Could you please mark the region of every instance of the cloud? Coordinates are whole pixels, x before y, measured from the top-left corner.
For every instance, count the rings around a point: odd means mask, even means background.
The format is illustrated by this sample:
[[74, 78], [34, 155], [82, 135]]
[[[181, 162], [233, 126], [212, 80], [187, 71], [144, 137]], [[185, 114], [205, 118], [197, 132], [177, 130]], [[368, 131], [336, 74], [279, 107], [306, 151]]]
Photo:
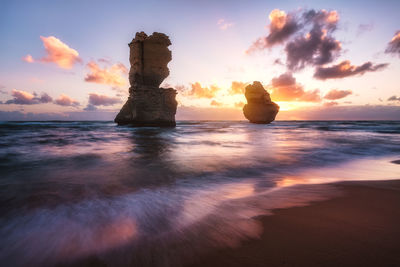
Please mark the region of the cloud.
[[234, 23], [225, 21], [225, 19], [219, 19], [217, 22], [218, 27], [219, 25], [219, 29], [224, 30], [226, 30], [234, 25]]
[[362, 75], [366, 72], [373, 72], [384, 69], [388, 66], [388, 63], [374, 65], [373, 63], [369, 62], [364, 63], [360, 66], [351, 65], [350, 61], [346, 60], [338, 64], [330, 67], [318, 67], [314, 74], [314, 78], [322, 80], [329, 79], [333, 79], [344, 78], [350, 76], [358, 75]]
[[95, 61], [91, 61], [86, 65], [89, 69], [90, 73], [87, 74], [84, 80], [90, 82], [109, 85], [117, 87], [123, 87], [126, 83], [126, 79], [121, 75], [126, 75], [128, 72], [127, 68], [121, 63], [114, 64], [109, 67], [101, 68]]
[[210, 103], [211, 106], [217, 106], [218, 107], [223, 106], [223, 103], [221, 102], [215, 101], [217, 100], [212, 100]]
[[389, 101], [400, 101], [400, 97], [396, 97], [395, 95], [390, 97], [386, 100]]
[[334, 101], [329, 101], [331, 102], [326, 102], [322, 105], [326, 107], [337, 106], [338, 104], [338, 102]]
[[298, 30], [301, 26], [297, 23], [293, 14], [287, 15], [283, 10], [275, 9], [270, 12], [269, 17], [270, 22], [269, 27], [269, 34], [265, 37], [261, 37], [256, 40], [250, 47], [246, 52], [250, 53], [267, 48], [268, 48], [281, 43], [287, 39]]
[[97, 107], [91, 104], [89, 104], [82, 110], [89, 111], [96, 111], [97, 109]]
[[235, 81], [233, 81], [230, 88], [229, 93], [231, 95], [240, 94], [244, 94], [245, 88], [247, 84], [247, 83]]
[[9, 100], [6, 101], [5, 104], [10, 104], [29, 105], [53, 102], [52, 101], [52, 98], [46, 93], [42, 93], [40, 97], [38, 97], [36, 93], [31, 94], [31, 93], [25, 91], [13, 89], [11, 94], [13, 97], [13, 99]]
[[120, 99], [116, 97], [111, 97], [94, 93], [90, 93], [89, 96], [89, 104], [95, 106], [110, 106], [122, 102], [121, 99]]
[[341, 49], [341, 43], [332, 37], [328, 35], [328, 31], [319, 24], [315, 24], [311, 31], [304, 36], [300, 36], [295, 39], [287, 44], [285, 48], [286, 53], [287, 57], [287, 67], [291, 70], [298, 70], [303, 68], [307, 65], [317, 66], [326, 64], [331, 62], [338, 56]]
[[39, 99], [38, 97], [37, 97], [35, 93], [34, 94], [36, 99], [38, 99], [40, 103], [49, 103], [53, 101], [52, 97], [51, 97], [46, 93], [42, 93]]
[[243, 102], [235, 102], [234, 105], [236, 108], [244, 108], [242, 107], [246, 104]]
[[40, 37], [43, 42], [44, 47], [46, 52], [46, 56], [37, 60], [36, 60], [29, 54], [22, 59], [27, 62], [32, 63], [37, 61], [47, 63], [53, 63], [57, 64], [61, 68], [68, 69], [72, 68], [74, 64], [82, 62], [81, 58], [79, 57], [79, 53], [74, 49], [70, 47], [57, 38], [53, 36], [46, 37], [40, 36]]
[[318, 89], [311, 91], [305, 91], [302, 85], [298, 84], [294, 78], [291, 73], [285, 73], [277, 77], [272, 79], [271, 83], [270, 88], [272, 88], [271, 99], [274, 101], [291, 101], [314, 102], [320, 102], [321, 100], [320, 94]]
[[370, 23], [371, 24], [359, 24], [357, 30], [357, 36], [358, 36], [366, 32], [372, 31], [374, 27], [374, 24]]
[[22, 58], [22, 60], [29, 63], [33, 63], [34, 61], [33, 57], [29, 54], [27, 55], [26, 56]]
[[332, 89], [323, 97], [326, 99], [331, 100], [335, 100], [340, 99], [352, 94], [352, 91], [350, 90], [342, 90]]
[[[286, 45], [285, 49], [287, 56], [287, 65], [290, 70], [296, 70], [304, 68], [307, 65], [320, 65], [332, 62], [337, 55], [341, 48], [341, 44], [330, 35], [336, 28], [339, 18], [337, 11], [316, 10], [306, 10], [299, 16], [294, 12], [287, 15], [284, 11], [276, 9], [271, 12], [269, 17], [271, 22], [269, 26], [269, 36], [258, 38], [250, 47], [247, 51], [247, 53], [265, 49], [277, 44], [281, 44], [288, 40], [293, 36], [297, 37]], [[303, 32], [311, 27], [311, 31], [304, 35]], [[298, 32], [300, 34], [294, 35]]]
[[220, 89], [220, 88], [214, 85], [212, 85], [209, 87], [202, 87], [200, 83], [199, 82], [195, 82], [197, 83], [191, 84], [191, 89], [188, 94], [199, 98], [213, 98]]
[[387, 47], [385, 51], [385, 53], [398, 54], [396, 55], [400, 56], [400, 30], [396, 32], [394, 36], [388, 44]]
[[80, 103], [79, 102], [64, 94], [61, 94], [59, 98], [54, 101], [55, 104], [62, 106], [71, 106], [76, 107], [80, 105]]

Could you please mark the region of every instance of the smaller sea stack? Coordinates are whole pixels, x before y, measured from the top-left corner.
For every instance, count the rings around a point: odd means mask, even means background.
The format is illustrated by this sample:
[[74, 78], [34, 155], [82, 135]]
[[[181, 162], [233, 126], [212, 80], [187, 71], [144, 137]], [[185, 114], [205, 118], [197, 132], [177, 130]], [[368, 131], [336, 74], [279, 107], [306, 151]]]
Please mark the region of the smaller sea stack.
[[279, 110], [279, 105], [271, 101], [270, 95], [264, 88], [260, 82], [254, 80], [253, 84], [246, 86], [245, 91], [245, 96], [247, 100], [247, 104], [243, 107], [243, 111], [244, 115], [251, 123], [266, 124], [270, 123], [275, 120], [275, 118]]

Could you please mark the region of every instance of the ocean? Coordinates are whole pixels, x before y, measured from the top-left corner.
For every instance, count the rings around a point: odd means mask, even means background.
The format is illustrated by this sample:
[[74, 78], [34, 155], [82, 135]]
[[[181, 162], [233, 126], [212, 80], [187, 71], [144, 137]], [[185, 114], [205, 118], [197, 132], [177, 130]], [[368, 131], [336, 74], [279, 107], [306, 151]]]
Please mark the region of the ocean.
[[327, 199], [341, 193], [330, 183], [343, 181], [400, 179], [400, 129], [400, 122], [390, 121], [278, 121], [265, 125], [226, 121], [180, 121], [175, 128], [168, 128], [116, 126], [114, 122], [0, 122], [0, 262], [6, 266], [61, 266], [78, 265], [101, 266], [181, 266], [189, 263], [199, 255], [218, 247], [236, 247], [244, 240], [257, 238], [263, 230], [256, 217], [271, 214], [272, 209], [306, 205], [312, 201]]

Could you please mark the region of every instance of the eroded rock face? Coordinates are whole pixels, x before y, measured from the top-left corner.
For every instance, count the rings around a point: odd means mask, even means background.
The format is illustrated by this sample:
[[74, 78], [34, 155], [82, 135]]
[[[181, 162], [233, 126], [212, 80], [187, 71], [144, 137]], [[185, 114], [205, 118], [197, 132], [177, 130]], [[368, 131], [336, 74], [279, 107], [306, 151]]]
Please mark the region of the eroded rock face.
[[160, 84], [170, 74], [167, 65], [172, 58], [171, 52], [168, 48], [171, 43], [167, 35], [156, 32], [149, 36], [143, 32], [138, 32], [135, 37], [129, 45], [130, 49], [130, 62], [129, 81], [131, 86], [129, 90], [130, 96], [115, 119], [118, 124], [130, 124], [138, 126], [175, 126], [175, 117], [177, 105], [176, 96], [176, 91], [172, 88], [159, 88]]
[[244, 115], [250, 122], [255, 123], [265, 124], [274, 121], [277, 114], [279, 110], [279, 107], [276, 103], [272, 102], [269, 94], [264, 88], [260, 82], [254, 81], [252, 85], [246, 86], [245, 91], [245, 96], [248, 103], [243, 107], [243, 111]]

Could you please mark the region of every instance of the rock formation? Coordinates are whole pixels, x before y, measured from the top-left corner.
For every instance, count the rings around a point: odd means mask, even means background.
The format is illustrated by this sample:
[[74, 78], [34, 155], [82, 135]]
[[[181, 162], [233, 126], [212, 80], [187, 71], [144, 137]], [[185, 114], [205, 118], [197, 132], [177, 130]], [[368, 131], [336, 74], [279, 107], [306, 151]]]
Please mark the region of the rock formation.
[[247, 100], [247, 104], [243, 107], [243, 111], [244, 115], [250, 122], [254, 123], [265, 124], [274, 121], [277, 114], [279, 110], [279, 106], [276, 103], [272, 102], [269, 94], [264, 88], [260, 82], [254, 81], [252, 85], [246, 86], [245, 91], [245, 96]]
[[114, 121], [120, 125], [125, 124], [129, 124], [137, 126], [175, 126], [175, 115], [177, 107], [177, 102], [175, 98], [177, 93], [173, 88], [158, 88], [163, 80], [169, 75], [168, 62], [172, 60], [171, 52], [168, 48], [171, 43], [168, 36], [162, 33], [155, 32], [149, 36], [143, 32], [138, 32], [135, 37], [129, 45], [130, 49], [130, 65], [129, 78], [130, 86], [128, 99], [116, 117]]

